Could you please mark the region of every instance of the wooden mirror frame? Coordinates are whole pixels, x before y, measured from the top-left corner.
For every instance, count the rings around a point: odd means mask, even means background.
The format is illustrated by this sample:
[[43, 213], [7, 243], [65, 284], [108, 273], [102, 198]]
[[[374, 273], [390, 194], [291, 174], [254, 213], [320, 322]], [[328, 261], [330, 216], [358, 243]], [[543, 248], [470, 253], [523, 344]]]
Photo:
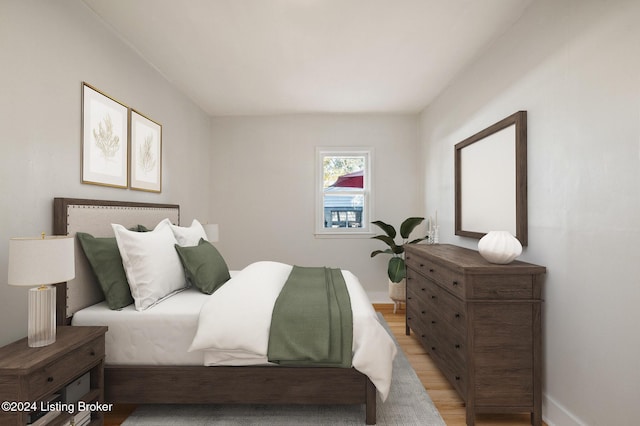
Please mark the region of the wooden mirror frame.
[[[519, 111], [511, 115], [455, 145], [455, 235], [479, 239], [490, 231], [504, 230], [511, 231], [524, 247], [528, 243], [527, 203], [527, 116], [526, 111]], [[480, 223], [468, 228], [463, 222], [464, 217], [477, 213], [463, 210], [473, 208], [470, 197], [463, 198], [463, 181], [468, 183], [473, 181], [475, 187], [480, 187], [479, 195], [474, 192], [474, 198], [480, 197], [487, 200], [487, 205], [494, 199], [501, 203], [500, 193], [492, 193], [488, 177], [469, 166], [465, 168], [461, 158], [472, 151], [466, 148], [473, 144], [474, 153], [481, 149], [491, 146], [496, 147], [497, 143], [490, 143], [508, 137], [507, 145], [513, 142], [513, 151], [509, 148], [509, 152], [515, 152], [514, 164], [491, 164], [492, 155], [483, 155], [482, 162], [485, 170], [491, 170], [493, 180], [507, 181], [507, 186], [515, 191], [515, 209], [511, 204], [513, 197], [509, 194], [502, 207], [498, 205], [492, 205], [486, 209], [493, 209], [494, 214], [498, 210], [513, 211], [515, 218], [509, 217], [509, 223], [515, 220], [514, 229], [509, 229], [500, 223]], [[495, 177], [503, 168], [507, 174], [500, 177]], [[515, 174], [511, 183], [511, 172], [515, 168]], [[482, 214], [487, 212], [478, 212], [478, 217], [485, 218]], [[508, 133], [497, 134], [502, 131], [508, 129]], [[511, 126], [513, 126], [513, 138], [511, 134]], [[500, 158], [494, 161], [502, 161]]]

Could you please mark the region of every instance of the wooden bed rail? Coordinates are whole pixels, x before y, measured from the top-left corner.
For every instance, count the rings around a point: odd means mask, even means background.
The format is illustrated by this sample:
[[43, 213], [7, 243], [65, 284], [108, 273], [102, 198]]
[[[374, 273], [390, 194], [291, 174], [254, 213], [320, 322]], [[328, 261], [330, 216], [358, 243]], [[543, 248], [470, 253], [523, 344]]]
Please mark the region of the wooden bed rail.
[[287, 404], [348, 405], [365, 404], [365, 423], [371, 425], [376, 423], [376, 389], [368, 377], [354, 369], [332, 368], [324, 367], [306, 368], [268, 366], [249, 366], [235, 367], [213, 366], [209, 367], [195, 366], [105, 366], [105, 401], [111, 403], [148, 404]]

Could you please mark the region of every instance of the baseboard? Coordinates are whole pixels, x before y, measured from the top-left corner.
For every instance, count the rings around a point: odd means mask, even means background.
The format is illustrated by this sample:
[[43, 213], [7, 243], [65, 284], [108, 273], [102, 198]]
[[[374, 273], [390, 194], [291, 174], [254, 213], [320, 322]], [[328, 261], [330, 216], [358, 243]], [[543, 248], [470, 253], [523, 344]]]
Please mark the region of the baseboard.
[[565, 407], [547, 394], [543, 394], [543, 421], [549, 426], [583, 426], [587, 424], [582, 421]]

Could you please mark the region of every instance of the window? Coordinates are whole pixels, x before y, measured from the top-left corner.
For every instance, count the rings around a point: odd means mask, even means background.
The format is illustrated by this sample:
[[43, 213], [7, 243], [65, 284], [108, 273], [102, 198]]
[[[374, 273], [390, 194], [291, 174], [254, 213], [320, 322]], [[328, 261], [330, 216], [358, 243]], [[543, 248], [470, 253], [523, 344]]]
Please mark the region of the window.
[[316, 235], [349, 235], [366, 234], [370, 232], [371, 175], [372, 152], [371, 148], [318, 148], [316, 153], [317, 171]]

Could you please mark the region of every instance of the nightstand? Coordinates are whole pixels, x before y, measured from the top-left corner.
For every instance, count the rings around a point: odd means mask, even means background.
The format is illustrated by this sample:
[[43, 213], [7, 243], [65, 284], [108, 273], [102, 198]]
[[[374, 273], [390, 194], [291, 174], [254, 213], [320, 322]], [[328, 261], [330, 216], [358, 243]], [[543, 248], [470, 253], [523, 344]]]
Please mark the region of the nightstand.
[[[47, 425], [55, 426], [73, 424], [72, 420], [82, 417], [78, 410], [91, 410], [90, 425], [103, 425], [104, 411], [109, 411], [109, 404], [104, 404], [104, 364], [106, 327], [88, 327], [65, 326], [57, 328], [56, 342], [48, 346], [36, 348], [29, 348], [25, 338], [0, 348], [0, 402], [2, 406], [0, 413], [0, 425], [27, 425], [33, 417], [32, 424], [46, 423], [41, 419], [35, 419], [43, 407], [58, 409], [59, 415], [49, 414], [50, 421]], [[88, 374], [88, 390], [78, 401], [68, 402], [54, 399], [55, 395], [68, 393], [75, 382], [86, 380]]]

